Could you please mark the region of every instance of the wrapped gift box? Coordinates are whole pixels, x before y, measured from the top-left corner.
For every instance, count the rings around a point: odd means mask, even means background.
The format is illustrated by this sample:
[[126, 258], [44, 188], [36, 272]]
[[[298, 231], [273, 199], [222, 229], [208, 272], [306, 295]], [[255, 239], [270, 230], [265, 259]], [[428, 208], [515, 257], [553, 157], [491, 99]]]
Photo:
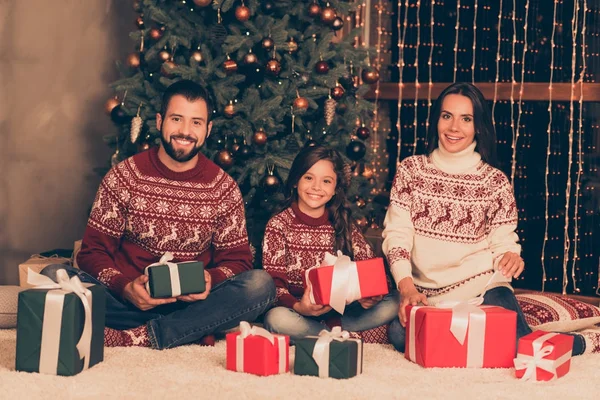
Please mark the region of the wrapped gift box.
[[[455, 309], [447, 308], [412, 306], [408, 305], [406, 309], [407, 316], [405, 357], [410, 360], [424, 367], [460, 367], [509, 368], [513, 366], [513, 362], [516, 351], [516, 313], [500, 307], [491, 306], [469, 307], [461, 313]], [[453, 326], [453, 319], [466, 330], [462, 344], [451, 330]]]
[[[192, 261], [188, 262], [176, 263], [176, 274], [172, 274], [170, 266], [166, 264], [156, 265], [150, 266], [146, 268], [145, 273], [149, 278], [147, 285], [147, 289], [151, 297], [156, 298], [175, 297], [179, 295], [183, 295], [195, 293], [201, 293], [205, 291], [205, 281], [203, 263], [201, 262]], [[180, 293], [174, 292], [173, 283], [180, 288]]]
[[27, 288], [33, 287], [27, 283], [28, 268], [37, 273], [41, 272], [46, 266], [54, 264], [62, 264], [71, 265], [71, 259], [67, 258], [59, 257], [44, 257], [39, 255], [35, 255], [19, 265], [19, 286]]
[[[359, 288], [353, 292], [360, 293], [359, 297], [355, 296], [350, 299], [346, 299], [347, 304], [358, 299], [387, 294], [389, 292], [384, 264], [382, 258], [376, 258], [368, 260], [354, 262], [358, 276]], [[332, 285], [334, 272], [334, 266], [323, 266], [308, 270], [307, 277], [311, 285], [315, 304], [327, 305], [331, 304]]]
[[294, 375], [307, 375], [340, 379], [350, 378], [362, 373], [362, 364], [363, 358], [362, 347], [362, 341], [358, 339], [333, 340], [326, 345], [327, 348], [324, 368], [319, 368], [318, 357], [315, 358], [314, 349], [320, 337], [306, 337], [295, 341]]
[[250, 328], [249, 324], [243, 322], [241, 326], [241, 332], [227, 333], [226, 338], [227, 355], [226, 368], [229, 370], [249, 373], [262, 376], [265, 376], [288, 372], [289, 370], [289, 336], [283, 335], [272, 334], [261, 328], [255, 327]]
[[[86, 314], [82, 300], [77, 294], [59, 289], [29, 289], [19, 293], [17, 321], [16, 362], [16, 370], [68, 376], [77, 374], [87, 367], [103, 362], [106, 291], [102, 285], [83, 284], [91, 293], [91, 318], [89, 327], [91, 335], [86, 342], [83, 336]], [[85, 349], [89, 349], [89, 356], [82, 359], [77, 346], [81, 339], [81, 352], [85, 355]], [[44, 277], [51, 282], [50, 278]]]
[[514, 360], [515, 370], [516, 377], [525, 380], [531, 379], [539, 381], [546, 381], [561, 377], [569, 372], [573, 346], [574, 337], [570, 335], [540, 331], [536, 331], [519, 339], [517, 356]]

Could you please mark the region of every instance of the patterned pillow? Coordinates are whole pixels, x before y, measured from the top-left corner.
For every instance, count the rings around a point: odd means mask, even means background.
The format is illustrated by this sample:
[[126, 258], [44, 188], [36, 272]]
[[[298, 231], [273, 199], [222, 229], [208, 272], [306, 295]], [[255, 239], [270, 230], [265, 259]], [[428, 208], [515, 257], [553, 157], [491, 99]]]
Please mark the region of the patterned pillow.
[[600, 308], [590, 304], [565, 296], [555, 294], [543, 293], [528, 293], [526, 294], [517, 294], [516, 297], [524, 313], [528, 324], [535, 330], [541, 330], [565, 332], [578, 330], [590, 327], [596, 324], [600, 323]]

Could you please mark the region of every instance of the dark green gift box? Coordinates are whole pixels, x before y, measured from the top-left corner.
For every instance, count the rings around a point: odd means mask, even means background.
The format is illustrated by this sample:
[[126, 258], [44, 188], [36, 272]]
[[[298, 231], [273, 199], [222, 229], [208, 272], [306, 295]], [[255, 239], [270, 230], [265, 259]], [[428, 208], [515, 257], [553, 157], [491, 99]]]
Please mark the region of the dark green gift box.
[[[205, 291], [205, 283], [203, 263], [192, 261], [177, 263], [181, 293], [182, 295], [196, 293], [201, 293]], [[172, 297], [171, 281], [170, 270], [168, 265], [147, 266], [146, 273], [149, 278], [147, 288], [151, 297], [156, 298]]]
[[[344, 379], [352, 377], [362, 373], [362, 343], [360, 339], [347, 339], [344, 341], [333, 340], [329, 345], [329, 377], [340, 379]], [[317, 364], [312, 355], [318, 337], [306, 337], [295, 341], [295, 351], [294, 374], [299, 375], [306, 375], [319, 376], [319, 369]]]
[[[16, 364], [16, 370], [30, 372], [39, 372], [43, 322], [46, 299], [46, 295], [51, 289], [29, 289], [19, 293], [17, 321]], [[74, 375], [82, 371], [84, 364], [84, 360], [80, 358], [76, 345], [79, 341], [84, 328], [85, 314], [83, 305], [79, 297], [74, 293], [65, 294], [59, 341], [59, 350], [56, 374], [66, 376]], [[100, 285], [92, 285], [86, 288], [92, 292], [92, 329], [89, 368], [103, 361], [106, 296], [104, 287]]]

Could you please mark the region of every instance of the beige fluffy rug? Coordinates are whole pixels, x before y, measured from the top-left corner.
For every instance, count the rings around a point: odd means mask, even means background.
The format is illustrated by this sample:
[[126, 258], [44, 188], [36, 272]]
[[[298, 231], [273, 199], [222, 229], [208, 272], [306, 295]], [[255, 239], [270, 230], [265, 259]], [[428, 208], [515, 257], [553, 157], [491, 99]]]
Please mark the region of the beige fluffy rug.
[[[364, 350], [364, 374], [348, 380], [324, 379], [287, 374], [265, 377], [227, 371], [225, 367], [225, 340], [219, 341], [215, 347], [188, 346], [162, 351], [138, 348], [106, 348], [104, 362], [74, 377], [60, 377], [14, 371], [16, 330], [0, 330], [0, 399], [195, 399], [322, 399], [386, 399], [390, 398], [424, 400], [431, 399], [479, 399], [483, 400], [502, 399], [596, 399], [600, 394], [600, 356], [588, 355], [573, 358], [570, 374], [551, 382], [522, 382], [513, 377], [513, 369], [424, 369], [406, 360], [389, 345], [366, 344]], [[291, 362], [294, 354], [293, 347], [290, 354]]]

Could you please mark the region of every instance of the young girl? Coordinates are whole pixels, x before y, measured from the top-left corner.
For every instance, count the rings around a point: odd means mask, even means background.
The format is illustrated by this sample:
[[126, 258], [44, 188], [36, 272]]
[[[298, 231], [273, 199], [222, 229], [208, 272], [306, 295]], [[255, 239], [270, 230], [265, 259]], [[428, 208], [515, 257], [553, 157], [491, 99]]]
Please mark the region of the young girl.
[[[374, 258], [373, 251], [351, 219], [350, 211], [346, 198], [346, 191], [350, 183], [350, 169], [337, 151], [319, 146], [305, 147], [296, 157], [290, 170], [285, 189], [287, 198], [284, 204], [285, 210], [271, 218], [267, 225], [263, 245], [263, 267], [275, 280], [277, 292], [275, 307], [266, 314], [264, 320], [265, 327], [272, 332], [289, 335], [293, 339], [311, 335], [318, 335], [321, 330], [328, 329], [324, 322], [328, 319], [339, 315], [328, 306], [310, 304], [308, 292], [303, 282], [304, 273], [308, 268], [320, 265], [326, 252], [334, 254], [339, 250], [355, 261]], [[342, 329], [350, 331], [362, 331], [389, 323], [397, 314], [399, 300], [397, 292], [393, 291], [388, 295], [358, 300], [347, 307], [341, 319]]]
[[[404, 351], [405, 339], [406, 305], [420, 303], [434, 305], [443, 300], [466, 300], [482, 293], [493, 273], [498, 270], [506, 277], [516, 278], [523, 272], [524, 262], [520, 255], [521, 250], [515, 230], [517, 226], [517, 209], [512, 187], [505, 174], [496, 167], [496, 137], [489, 109], [481, 92], [473, 85], [466, 83], [455, 83], [442, 92], [433, 106], [427, 140], [428, 146], [426, 155], [408, 157], [399, 165], [391, 192], [390, 203], [384, 223], [383, 250], [387, 257], [401, 297], [398, 319], [393, 320], [389, 330], [389, 339], [398, 351]], [[509, 283], [503, 282], [487, 289], [483, 304], [500, 306], [517, 312], [517, 339], [531, 332]], [[573, 355], [582, 354], [586, 345], [582, 335], [575, 335]]]

